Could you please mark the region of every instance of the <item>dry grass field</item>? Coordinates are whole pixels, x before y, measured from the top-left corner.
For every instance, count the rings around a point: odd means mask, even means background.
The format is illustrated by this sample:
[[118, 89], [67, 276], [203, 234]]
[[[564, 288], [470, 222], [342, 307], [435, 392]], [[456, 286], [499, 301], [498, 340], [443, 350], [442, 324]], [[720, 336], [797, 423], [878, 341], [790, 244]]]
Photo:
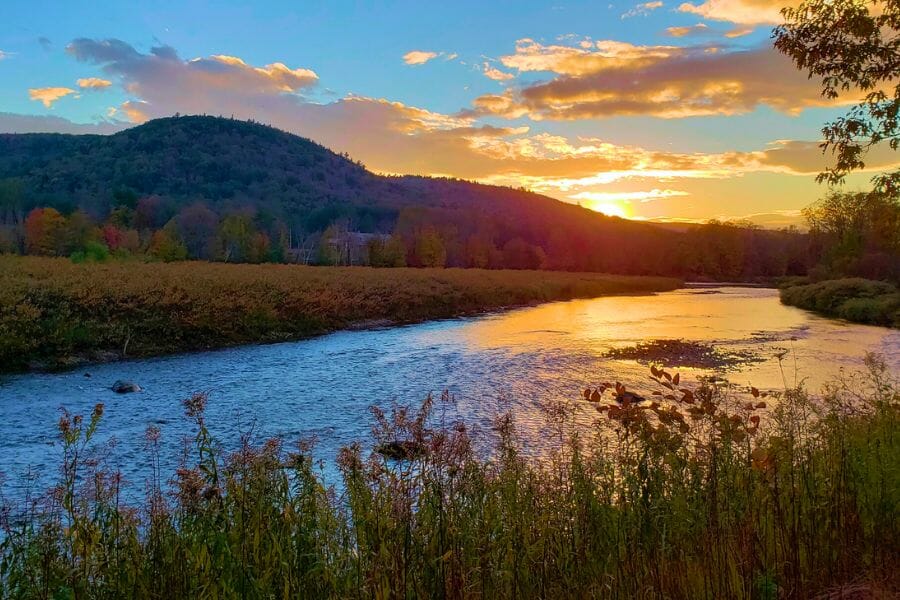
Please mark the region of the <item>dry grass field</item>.
[[71, 366], [80, 362], [157, 355], [246, 344], [293, 340], [358, 325], [414, 322], [434, 318], [446, 318], [524, 304], [615, 294], [655, 292], [677, 288], [681, 282], [670, 278], [613, 276], [589, 273], [438, 269], [385, 269], [232, 264], [195, 262], [169, 263], [116, 262], [77, 265], [66, 259], [0, 256], [0, 371]]

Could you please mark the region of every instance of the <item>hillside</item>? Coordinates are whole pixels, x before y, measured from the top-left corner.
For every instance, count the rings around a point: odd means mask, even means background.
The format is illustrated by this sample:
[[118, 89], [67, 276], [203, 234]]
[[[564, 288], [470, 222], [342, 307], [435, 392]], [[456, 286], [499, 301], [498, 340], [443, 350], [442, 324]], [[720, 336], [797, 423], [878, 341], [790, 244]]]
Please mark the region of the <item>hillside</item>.
[[[53, 207], [64, 215], [80, 209], [98, 226], [115, 216], [115, 226], [140, 230], [142, 247], [149, 247], [151, 230], [168, 227], [173, 236], [184, 238], [195, 235], [198, 212], [205, 222], [234, 214], [249, 215], [255, 228], [273, 241], [289, 232], [287, 244], [292, 250], [296, 240], [310, 240], [337, 222], [347, 231], [369, 234], [398, 234], [406, 241], [407, 264], [445, 264], [449, 266], [497, 266], [665, 274], [701, 274], [716, 278], [782, 275], [792, 258], [778, 257], [778, 264], [762, 267], [734, 263], [744, 252], [712, 262], [684, 255], [699, 245], [685, 240], [685, 233], [653, 225], [614, 218], [530, 192], [448, 179], [379, 176], [366, 170], [362, 165], [309, 140], [264, 125], [214, 117], [192, 116], [160, 119], [111, 135], [0, 134], [0, 181], [15, 181], [15, 198], [0, 199], [0, 218], [8, 228], [17, 224], [35, 207]], [[189, 256], [200, 258], [234, 257], [209, 230], [203, 240], [181, 239]], [[751, 244], [754, 257], [779, 234], [728, 228], [727, 237]], [[152, 219], [119, 219], [121, 206], [132, 212], [140, 198], [154, 197]], [[424, 233], [432, 232], [441, 246], [434, 261], [413, 255]], [[6, 246], [25, 245], [15, 239]], [[784, 253], [782, 238], [776, 251]]]
[[[510, 208], [513, 203], [567, 213], [573, 208], [551, 198], [509, 189], [463, 182], [413, 177], [384, 177], [368, 172], [363, 166], [312, 141], [261, 124], [213, 117], [194, 116], [159, 119], [112, 135], [0, 134], [0, 178], [21, 178], [34, 205], [67, 207], [71, 202], [97, 216], [113, 207], [115, 191], [130, 190], [139, 195], [157, 195], [185, 202], [202, 199], [215, 209], [249, 205], [283, 215], [300, 215], [341, 205], [395, 211], [407, 205], [450, 208]], [[606, 217], [591, 213], [589, 217], [604, 221]]]

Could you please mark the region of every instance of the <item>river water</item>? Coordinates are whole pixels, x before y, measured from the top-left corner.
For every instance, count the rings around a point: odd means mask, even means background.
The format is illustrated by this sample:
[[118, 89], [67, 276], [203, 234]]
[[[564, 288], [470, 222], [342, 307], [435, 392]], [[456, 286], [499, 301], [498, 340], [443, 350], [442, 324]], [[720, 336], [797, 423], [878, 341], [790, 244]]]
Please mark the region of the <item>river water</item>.
[[[778, 389], [802, 379], [813, 390], [842, 371], [860, 368], [866, 350], [883, 354], [894, 372], [900, 372], [900, 331], [837, 322], [780, 304], [776, 290], [746, 288], [682, 289], [650, 296], [622, 296], [552, 303], [482, 316], [376, 330], [340, 332], [310, 340], [98, 365], [66, 373], [21, 375], [0, 379], [0, 472], [6, 472], [6, 495], [19, 496], [30, 475], [39, 488], [56, 477], [61, 451], [55, 431], [61, 408], [87, 415], [98, 401], [106, 406], [98, 440], [109, 447], [108, 458], [135, 488], [141, 488], [150, 462], [142, 440], [149, 424], [162, 429], [164, 474], [174, 472], [185, 438], [194, 430], [183, 415], [182, 400], [197, 391], [209, 392], [208, 423], [225, 449], [234, 448], [242, 433], [251, 432], [255, 439], [281, 435], [287, 441], [314, 435], [318, 440], [316, 455], [324, 459], [326, 480], [334, 478], [333, 458], [342, 445], [370, 437], [370, 405], [415, 404], [429, 394], [449, 390], [456, 402], [448, 408], [451, 417], [463, 419], [476, 439], [490, 439], [492, 421], [501, 411], [512, 410], [525, 443], [538, 447], [545, 442], [543, 408], [549, 400], [575, 398], [586, 385], [618, 380], [635, 390], [651, 390], [647, 367], [632, 361], [605, 358], [607, 351], [654, 339], [679, 339], [712, 343], [728, 351], [751, 352], [762, 360], [719, 374], [735, 384]], [[119, 396], [108, 389], [118, 379], [137, 382], [144, 391]], [[715, 372], [682, 368], [682, 378], [688, 382]]]

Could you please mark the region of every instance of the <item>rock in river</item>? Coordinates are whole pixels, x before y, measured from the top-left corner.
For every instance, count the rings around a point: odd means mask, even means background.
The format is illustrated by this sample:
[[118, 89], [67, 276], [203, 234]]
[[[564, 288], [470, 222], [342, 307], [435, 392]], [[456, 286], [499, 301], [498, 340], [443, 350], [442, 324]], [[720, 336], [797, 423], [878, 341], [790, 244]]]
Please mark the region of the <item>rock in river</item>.
[[112, 386], [111, 389], [116, 393], [123, 394], [127, 393], [140, 392], [141, 388], [136, 383], [121, 380], [117, 380]]

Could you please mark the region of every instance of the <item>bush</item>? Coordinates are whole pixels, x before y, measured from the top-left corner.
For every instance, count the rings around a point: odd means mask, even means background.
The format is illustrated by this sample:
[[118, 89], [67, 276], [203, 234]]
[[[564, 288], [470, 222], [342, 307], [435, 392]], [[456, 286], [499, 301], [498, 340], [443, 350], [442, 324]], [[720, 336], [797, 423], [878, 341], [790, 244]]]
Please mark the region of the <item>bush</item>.
[[900, 293], [894, 285], [884, 282], [856, 278], [850, 279], [830, 280], [811, 284], [782, 287], [780, 292], [782, 303], [821, 313], [827, 316], [842, 318], [857, 322], [895, 327], [900, 326], [900, 299]]
[[98, 242], [86, 242], [84, 250], [75, 252], [71, 254], [70, 259], [74, 263], [78, 264], [86, 262], [104, 262], [110, 258], [110, 252], [106, 245]]

